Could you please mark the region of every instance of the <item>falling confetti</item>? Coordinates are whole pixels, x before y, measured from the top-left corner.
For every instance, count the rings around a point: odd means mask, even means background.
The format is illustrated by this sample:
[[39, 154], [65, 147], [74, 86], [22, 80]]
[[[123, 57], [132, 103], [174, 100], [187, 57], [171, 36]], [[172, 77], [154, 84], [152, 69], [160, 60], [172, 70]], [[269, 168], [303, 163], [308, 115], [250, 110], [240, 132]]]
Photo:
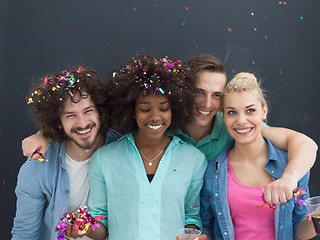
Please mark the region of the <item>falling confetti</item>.
[[186, 6], [185, 9], [187, 11], [190, 9]]
[[232, 30], [229, 26], [228, 28], [228, 31], [231, 32], [232, 32]]

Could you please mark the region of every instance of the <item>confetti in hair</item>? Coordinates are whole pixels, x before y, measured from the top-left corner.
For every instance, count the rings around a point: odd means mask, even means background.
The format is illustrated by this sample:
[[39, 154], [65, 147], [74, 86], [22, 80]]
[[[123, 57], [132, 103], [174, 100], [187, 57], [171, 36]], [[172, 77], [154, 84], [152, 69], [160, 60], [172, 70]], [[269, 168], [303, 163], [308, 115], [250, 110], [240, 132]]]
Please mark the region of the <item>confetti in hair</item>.
[[[43, 83], [37, 87], [30, 95], [29, 97], [26, 97], [27, 101], [27, 104], [31, 104], [37, 102], [43, 101], [44, 100], [49, 101], [52, 95], [57, 91], [59, 91], [59, 94], [62, 95], [66, 92], [72, 97], [74, 97], [73, 90], [78, 82], [83, 78], [88, 78], [86, 77], [92, 78], [91, 74], [85, 73], [85, 69], [81, 66], [73, 72], [62, 71], [62, 73], [50, 76], [51, 77], [47, 76], [41, 79]], [[64, 99], [60, 97], [59, 100], [61, 101]]]

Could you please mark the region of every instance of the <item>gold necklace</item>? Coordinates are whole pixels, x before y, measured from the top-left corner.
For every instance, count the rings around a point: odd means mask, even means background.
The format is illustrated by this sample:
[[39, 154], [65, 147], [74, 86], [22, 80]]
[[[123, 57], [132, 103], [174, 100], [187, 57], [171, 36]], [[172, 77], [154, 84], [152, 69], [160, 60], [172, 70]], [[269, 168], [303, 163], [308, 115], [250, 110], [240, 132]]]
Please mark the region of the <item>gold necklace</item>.
[[153, 162], [163, 151], [165, 147], [166, 143], [166, 139], [165, 138], [164, 143], [162, 150], [152, 159], [151, 160], [149, 159], [138, 149], [139, 153], [147, 160], [150, 162], [148, 164], [151, 168], [152, 164], [152, 160]]

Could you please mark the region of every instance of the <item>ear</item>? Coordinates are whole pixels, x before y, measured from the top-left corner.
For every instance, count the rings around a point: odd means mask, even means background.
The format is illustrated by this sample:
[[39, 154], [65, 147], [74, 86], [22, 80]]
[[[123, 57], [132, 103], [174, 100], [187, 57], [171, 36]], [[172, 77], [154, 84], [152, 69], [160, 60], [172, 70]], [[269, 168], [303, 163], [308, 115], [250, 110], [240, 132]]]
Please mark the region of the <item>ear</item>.
[[56, 126], [60, 129], [63, 129], [63, 127], [61, 123], [60, 123]]
[[263, 105], [262, 111], [263, 109], [263, 120], [266, 120], [268, 111], [268, 107], [266, 103], [264, 107]]

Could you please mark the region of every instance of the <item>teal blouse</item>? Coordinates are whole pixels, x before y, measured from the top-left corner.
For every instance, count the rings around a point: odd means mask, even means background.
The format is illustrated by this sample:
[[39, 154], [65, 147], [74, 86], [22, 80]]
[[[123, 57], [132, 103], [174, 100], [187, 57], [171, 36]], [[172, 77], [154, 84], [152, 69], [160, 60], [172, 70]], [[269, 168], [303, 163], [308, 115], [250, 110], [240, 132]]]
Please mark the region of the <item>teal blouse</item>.
[[116, 142], [110, 144], [100, 148], [96, 151], [91, 160], [89, 170], [90, 189], [89, 202], [90, 211], [93, 216], [105, 215], [103, 223], [109, 230], [109, 240], [127, 239], [134, 240], [143, 240], [147, 239], [160, 240], [174, 240], [179, 228], [183, 228], [186, 224], [194, 224], [202, 228], [199, 213], [199, 194], [203, 181], [203, 177], [207, 164], [204, 154], [194, 147], [181, 141], [178, 137], [173, 137], [159, 164], [153, 180], [149, 183], [144, 166], [134, 141], [132, 133], [124, 136]]

